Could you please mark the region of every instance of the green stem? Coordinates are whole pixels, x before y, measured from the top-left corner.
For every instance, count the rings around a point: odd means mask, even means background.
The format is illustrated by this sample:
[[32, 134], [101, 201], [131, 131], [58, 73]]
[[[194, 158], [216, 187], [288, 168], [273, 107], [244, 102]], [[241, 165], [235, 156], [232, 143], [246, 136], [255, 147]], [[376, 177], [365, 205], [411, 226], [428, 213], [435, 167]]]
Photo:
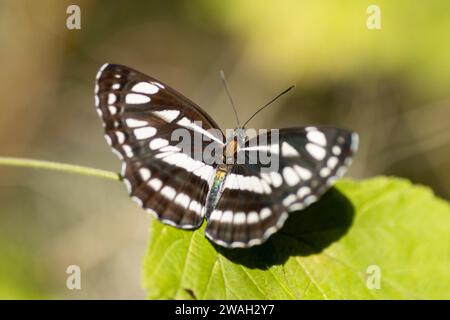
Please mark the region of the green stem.
[[0, 157], [0, 166], [26, 167], [30, 168], [57, 171], [88, 176], [120, 181], [121, 179], [120, 174], [113, 172], [104, 170], [81, 166], [61, 163], [48, 161], [30, 159], [10, 157]]

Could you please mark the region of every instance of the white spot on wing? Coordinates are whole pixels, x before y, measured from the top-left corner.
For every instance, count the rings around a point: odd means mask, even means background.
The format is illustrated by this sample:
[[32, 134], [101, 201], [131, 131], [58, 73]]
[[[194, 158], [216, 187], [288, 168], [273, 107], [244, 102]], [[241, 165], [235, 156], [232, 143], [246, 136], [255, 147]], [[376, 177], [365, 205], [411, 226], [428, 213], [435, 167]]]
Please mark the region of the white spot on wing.
[[[214, 170], [212, 166], [207, 165], [203, 165], [202, 167], [193, 171], [192, 172], [199, 177], [206, 181], [208, 181], [210, 178]], [[194, 160], [196, 164], [196, 165], [202, 162], [196, 161]], [[191, 159], [190, 157], [187, 158]]]
[[160, 147], [160, 152], [179, 152], [182, 150], [178, 147], [169, 145], [161, 148]]
[[131, 118], [127, 118], [125, 121], [128, 127], [133, 128], [140, 127], [148, 125], [148, 122], [143, 120], [139, 120]]
[[261, 220], [265, 220], [267, 218], [271, 216], [271, 210], [268, 208], [263, 208], [260, 213], [260, 216]]
[[158, 218], [158, 214], [154, 210], [150, 208], [147, 208], [145, 209], [147, 213], [148, 212], [152, 217], [156, 219]]
[[295, 170], [302, 180], [309, 180], [312, 176], [312, 175], [311, 171], [305, 168], [298, 165], [294, 165], [294, 168]]
[[263, 153], [267, 153], [269, 152], [273, 154], [279, 154], [279, 144], [275, 143], [274, 144], [266, 145], [262, 145], [252, 146], [241, 148], [241, 150], [246, 151], [253, 151]]
[[234, 184], [227, 185], [228, 188], [233, 189], [246, 190], [251, 192], [260, 193], [264, 193], [264, 190], [265, 191], [263, 186], [264, 180], [260, 180], [258, 177], [250, 176], [246, 176], [232, 173], [228, 175], [230, 179], [229, 181], [234, 181], [235, 179], [238, 183]]
[[108, 109], [111, 115], [114, 115], [118, 113], [118, 108], [115, 106], [108, 106]]
[[151, 95], [157, 93], [159, 90], [158, 86], [155, 85], [147, 82], [139, 82], [132, 87], [132, 91], [137, 92], [143, 93]]
[[132, 196], [131, 199], [141, 207], [143, 207], [143, 203], [141, 199], [135, 196]]
[[198, 202], [194, 200], [192, 200], [189, 206], [189, 209], [199, 214], [201, 213], [201, 204]]
[[130, 104], [142, 104], [147, 103], [151, 101], [150, 97], [140, 94], [128, 93], [125, 97], [125, 103]]
[[188, 118], [184, 117], [178, 121], [176, 122], [181, 126], [185, 126], [183, 127], [189, 128], [204, 135], [213, 140], [223, 145], [223, 141], [222, 141], [216, 137], [208, 131], [202, 128], [202, 127], [195, 123], [191, 122]]
[[187, 195], [183, 193], [181, 193], [177, 195], [174, 201], [176, 203], [185, 208], [188, 208], [190, 200], [190, 197]]
[[116, 138], [119, 144], [123, 144], [125, 141], [126, 137], [124, 133], [120, 131], [117, 131], [115, 132]]
[[181, 111], [175, 110], [160, 110], [162, 111], [158, 111], [152, 112], [160, 118], [168, 122], [172, 122], [173, 121], [179, 116], [180, 112]]
[[308, 187], [302, 187], [298, 190], [297, 195], [299, 198], [303, 198], [307, 195], [311, 193], [311, 189]]
[[296, 172], [290, 167], [285, 167], [283, 170], [283, 176], [286, 182], [289, 186], [293, 186], [297, 184], [300, 180], [300, 179]]
[[193, 123], [190, 120], [185, 117], [184, 117], [177, 122], [177, 123], [182, 126], [186, 126], [186, 127], [191, 125]]
[[155, 135], [157, 131], [155, 128], [151, 127], [140, 127], [142, 128], [134, 129], [134, 134], [136, 138], [137, 139], [141, 140], [143, 139], [147, 139]]
[[110, 64], [106, 63], [102, 65], [97, 73], [96, 78], [98, 80], [100, 79], [101, 75], [105, 69], [105, 68]]
[[264, 190], [262, 184], [263, 180], [261, 180], [257, 177], [250, 177], [249, 180], [253, 187], [253, 191], [259, 193], [264, 193]]
[[107, 103], [110, 105], [115, 103], [117, 98], [115, 94], [111, 93], [110, 94], [109, 92], [108, 97]]
[[250, 224], [254, 224], [259, 222], [259, 216], [257, 212], [253, 211], [254, 212], [250, 212], [247, 217], [247, 223]]
[[305, 206], [307, 206], [315, 202], [316, 200], [317, 202], [317, 197], [315, 195], [311, 195], [309, 196], [304, 200]]
[[129, 193], [130, 195], [132, 190], [130, 181], [127, 179], [123, 179], [123, 181], [126, 187], [128, 193]]
[[112, 145], [112, 141], [110, 137], [106, 134], [104, 136], [107, 143], [107, 144], [111, 146]]
[[257, 238], [250, 240], [248, 243], [248, 245], [249, 247], [261, 244], [262, 242], [262, 240], [258, 238]]
[[307, 136], [308, 140], [318, 145], [322, 146], [326, 146], [326, 138], [324, 133], [317, 130], [312, 130], [307, 132]]
[[239, 225], [244, 224], [246, 221], [246, 216], [244, 212], [239, 212], [235, 213], [235, 214], [233, 223]]
[[288, 143], [283, 141], [281, 150], [282, 152], [282, 156], [289, 157], [294, 157], [299, 156], [299, 154], [297, 150]]
[[357, 133], [353, 132], [351, 135], [351, 149], [353, 153], [356, 153], [358, 149], [359, 139], [359, 137]]
[[231, 223], [233, 219], [233, 215], [232, 211], [228, 210], [226, 211], [225, 211], [220, 219], [221, 222], [224, 223]]
[[326, 154], [326, 150], [323, 148], [315, 144], [309, 143], [306, 144], [306, 149], [310, 154], [311, 156], [320, 161], [321, 160], [323, 160]]
[[267, 181], [261, 179], [260, 182], [263, 188], [265, 193], [267, 194], [271, 194], [271, 192], [272, 192], [270, 187], [269, 184], [268, 182], [267, 184]]
[[157, 139], [153, 139], [149, 144], [150, 149], [155, 150], [160, 148], [163, 147], [167, 146], [169, 144], [168, 140], [161, 138], [155, 138]]
[[141, 168], [139, 169], [139, 173], [140, 175], [142, 180], [145, 181], [149, 180], [149, 179], [151, 175], [151, 173], [149, 169], [145, 168]]
[[287, 207], [288, 206], [297, 200], [297, 197], [295, 195], [291, 194], [287, 196], [283, 201], [283, 205]]
[[148, 183], [148, 185], [154, 189], [154, 190], [158, 191], [162, 186], [162, 182], [161, 180], [157, 178], [155, 178], [151, 179]]
[[324, 177], [328, 177], [326, 176], [330, 175], [331, 172], [329, 168], [327, 167], [325, 167], [321, 169], [320, 172], [320, 176]]
[[263, 172], [262, 174], [261, 172], [261, 178], [265, 179], [263, 180], [270, 184], [271, 182], [271, 177], [269, 173], [267, 173]]
[[126, 156], [130, 158], [134, 156], [133, 150], [132, 150], [131, 146], [127, 145], [123, 145], [122, 147], [124, 151]]
[[271, 172], [270, 175], [272, 182], [272, 183], [274, 187], [278, 187], [282, 185], [283, 180], [281, 176], [278, 172]]
[[213, 210], [210, 216], [210, 220], [213, 221], [219, 221], [222, 214], [222, 211], [218, 210]]
[[341, 148], [338, 146], [336, 145], [332, 147], [332, 152], [333, 154], [338, 156], [338, 154], [339, 156], [341, 152]]
[[169, 186], [164, 186], [162, 190], [161, 188], [161, 194], [166, 198], [170, 200], [171, 200], [175, 197], [176, 193], [175, 189]]
[[229, 189], [233, 189], [234, 187], [234, 180], [236, 179], [236, 175], [234, 174], [228, 174], [225, 179], [224, 186], [224, 188]]
[[333, 156], [329, 158], [327, 162], [327, 166], [331, 169], [334, 169], [338, 162], [338, 158], [334, 156]]
[[163, 89], [165, 88], [164, 85], [160, 84], [162, 83], [155, 82], [151, 82], [154, 84]]
[[289, 206], [289, 210], [294, 211], [302, 210], [304, 208], [304, 204], [302, 203], [295, 203]]
[[280, 228], [283, 226], [288, 217], [288, 213], [287, 212], [283, 212], [280, 216], [277, 223], [277, 227]]
[[337, 179], [337, 177], [336, 176], [332, 176], [331, 178], [330, 176], [326, 183], [328, 187], [329, 186], [332, 186], [335, 182]]
[[177, 227], [176, 223], [174, 221], [167, 219], [166, 219], [163, 218], [159, 220], [164, 223], [172, 226]]
[[112, 151], [119, 159], [123, 160], [123, 157], [121, 153], [117, 150], [113, 148], [112, 147]]

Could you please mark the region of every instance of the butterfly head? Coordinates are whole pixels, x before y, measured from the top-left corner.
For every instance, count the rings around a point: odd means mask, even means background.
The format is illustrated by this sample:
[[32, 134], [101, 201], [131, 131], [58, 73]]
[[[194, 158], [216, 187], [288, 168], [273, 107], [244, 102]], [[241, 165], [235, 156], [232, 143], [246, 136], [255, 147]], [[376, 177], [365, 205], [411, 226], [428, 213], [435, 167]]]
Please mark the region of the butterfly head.
[[244, 128], [242, 127], [236, 127], [233, 133], [233, 139], [235, 139], [238, 144], [239, 147], [243, 147], [244, 146], [247, 139], [246, 133]]

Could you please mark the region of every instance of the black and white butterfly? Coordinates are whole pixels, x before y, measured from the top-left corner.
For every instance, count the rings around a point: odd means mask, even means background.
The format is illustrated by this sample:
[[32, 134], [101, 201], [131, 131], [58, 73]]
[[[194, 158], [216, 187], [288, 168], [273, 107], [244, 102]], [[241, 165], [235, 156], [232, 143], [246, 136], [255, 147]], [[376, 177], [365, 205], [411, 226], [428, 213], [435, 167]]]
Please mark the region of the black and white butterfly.
[[[98, 72], [95, 90], [96, 108], [103, 122], [107, 142], [122, 161], [121, 175], [131, 198], [162, 222], [183, 229], [194, 229], [200, 227], [206, 217], [206, 235], [210, 240], [224, 247], [250, 247], [262, 243], [283, 226], [288, 216], [288, 212], [302, 209], [317, 201], [332, 184], [345, 173], [358, 146], [358, 134], [339, 128], [315, 126], [279, 129], [276, 143], [270, 142], [258, 145], [259, 137], [247, 138], [243, 128], [236, 129], [231, 137], [225, 138], [219, 134], [211, 134], [211, 129], [221, 132], [215, 121], [197, 105], [162, 82], [125, 66], [105, 63]], [[179, 147], [171, 136], [176, 129], [183, 129], [191, 134], [203, 136], [203, 147], [213, 144], [225, 151], [218, 158], [224, 158], [253, 150], [278, 154], [279, 164], [277, 170], [264, 171], [262, 165], [257, 164], [238, 163], [230, 164], [202, 159], [198, 157], [199, 150], [193, 150], [189, 153]]]

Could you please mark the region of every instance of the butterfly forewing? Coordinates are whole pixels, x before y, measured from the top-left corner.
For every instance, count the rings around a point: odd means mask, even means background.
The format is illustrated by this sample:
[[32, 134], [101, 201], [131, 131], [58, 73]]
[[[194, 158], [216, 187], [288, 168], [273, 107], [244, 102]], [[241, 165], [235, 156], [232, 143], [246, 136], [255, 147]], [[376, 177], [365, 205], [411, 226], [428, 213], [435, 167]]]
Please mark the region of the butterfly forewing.
[[[106, 140], [122, 161], [122, 175], [130, 196], [144, 208], [165, 223], [182, 228], [196, 228], [202, 223], [205, 212], [206, 197], [214, 178], [215, 164], [211, 162], [206, 163], [196, 154], [199, 150], [180, 147], [179, 140], [174, 140], [173, 133], [178, 129], [183, 129], [182, 133], [192, 142], [195, 134], [205, 134], [206, 130], [213, 129], [220, 132], [216, 123], [196, 104], [161, 82], [128, 67], [112, 64], [106, 64], [98, 71], [96, 87], [96, 106], [104, 126]], [[213, 143], [223, 145], [223, 137], [218, 134], [213, 136], [209, 135]], [[201, 140], [202, 145], [208, 143]]]
[[[216, 207], [209, 216], [206, 234], [211, 240], [227, 247], [247, 247], [260, 244], [282, 227], [288, 216], [288, 212], [302, 209], [317, 201], [324, 192], [340, 177], [345, 173], [357, 148], [358, 142], [358, 135], [343, 129], [323, 127], [309, 127], [280, 129], [278, 141], [267, 144], [255, 143], [252, 139], [247, 143], [247, 147], [240, 149], [238, 153], [243, 153], [248, 163], [242, 164], [235, 164], [225, 179], [223, 192]], [[255, 150], [264, 153], [272, 153], [273, 159], [279, 162], [276, 170], [271, 170], [258, 163], [250, 164], [250, 158], [255, 155]], [[260, 136], [253, 139], [259, 140]]]

